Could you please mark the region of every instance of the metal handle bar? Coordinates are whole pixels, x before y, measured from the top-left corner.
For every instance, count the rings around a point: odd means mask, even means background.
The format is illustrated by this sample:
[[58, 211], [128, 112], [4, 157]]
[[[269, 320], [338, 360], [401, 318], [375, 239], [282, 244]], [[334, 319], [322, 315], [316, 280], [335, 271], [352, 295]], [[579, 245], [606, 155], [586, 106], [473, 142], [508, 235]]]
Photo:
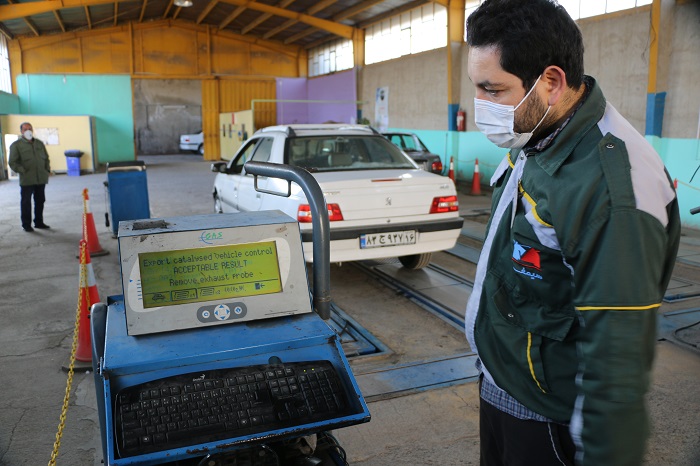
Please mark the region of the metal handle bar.
[[[313, 298], [314, 308], [321, 318], [327, 321], [330, 317], [330, 232], [328, 212], [323, 193], [316, 179], [304, 169], [287, 165], [251, 161], [244, 164], [245, 171], [255, 176], [255, 189], [257, 190], [257, 176], [264, 176], [281, 179], [297, 183], [303, 190], [309, 203], [312, 215], [313, 273]], [[278, 193], [265, 190], [262, 192], [287, 197], [291, 194], [291, 185], [287, 193]]]

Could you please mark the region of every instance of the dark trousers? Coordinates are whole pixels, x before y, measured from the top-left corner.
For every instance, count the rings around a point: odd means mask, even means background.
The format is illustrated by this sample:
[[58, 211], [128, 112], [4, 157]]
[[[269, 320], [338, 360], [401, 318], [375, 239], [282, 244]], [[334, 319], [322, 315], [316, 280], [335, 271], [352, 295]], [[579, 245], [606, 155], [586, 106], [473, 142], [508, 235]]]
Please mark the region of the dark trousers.
[[21, 219], [23, 228], [31, 227], [32, 214], [31, 216], [31, 208], [32, 196], [34, 199], [34, 225], [43, 225], [43, 212], [45, 200], [45, 184], [35, 185], [21, 186]]
[[518, 419], [494, 407], [482, 399], [480, 403], [480, 466], [574, 466], [575, 447], [570, 435], [568, 427], [560, 424]]

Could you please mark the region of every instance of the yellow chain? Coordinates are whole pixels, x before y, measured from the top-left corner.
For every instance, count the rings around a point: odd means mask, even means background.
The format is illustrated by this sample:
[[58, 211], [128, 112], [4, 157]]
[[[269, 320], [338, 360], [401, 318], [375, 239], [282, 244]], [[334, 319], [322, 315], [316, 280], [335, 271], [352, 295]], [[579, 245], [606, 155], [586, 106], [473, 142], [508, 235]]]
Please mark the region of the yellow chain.
[[81, 242], [80, 249], [80, 282], [78, 303], [70, 359], [66, 389], [57, 432], [52, 454], [48, 464], [50, 466], [55, 466], [60, 446], [61, 439], [66, 419], [72, 384], [74, 372], [74, 366], [78, 340], [80, 324], [80, 317], [83, 293], [82, 290], [85, 289], [87, 294], [86, 278], [87, 274], [86, 261], [86, 244]]

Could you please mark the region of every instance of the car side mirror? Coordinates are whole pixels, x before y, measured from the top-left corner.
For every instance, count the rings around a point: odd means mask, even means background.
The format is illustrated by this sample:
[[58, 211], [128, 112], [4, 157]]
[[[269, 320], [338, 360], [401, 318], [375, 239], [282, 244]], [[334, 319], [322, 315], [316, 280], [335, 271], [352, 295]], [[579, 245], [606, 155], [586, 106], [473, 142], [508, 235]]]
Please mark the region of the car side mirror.
[[215, 162], [211, 164], [211, 171], [215, 173], [226, 173], [227, 171], [227, 164], [228, 163], [219, 161], [220, 162]]

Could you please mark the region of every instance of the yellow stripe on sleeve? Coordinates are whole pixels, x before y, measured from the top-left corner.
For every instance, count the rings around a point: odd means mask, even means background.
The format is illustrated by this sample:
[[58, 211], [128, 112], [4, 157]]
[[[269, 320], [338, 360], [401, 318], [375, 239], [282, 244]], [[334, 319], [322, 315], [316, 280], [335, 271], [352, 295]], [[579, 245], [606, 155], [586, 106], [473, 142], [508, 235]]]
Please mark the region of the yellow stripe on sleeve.
[[636, 311], [647, 310], [657, 308], [661, 306], [661, 303], [644, 306], [589, 306], [575, 307], [575, 309], [580, 311], [603, 310], [616, 310], [625, 311], [627, 310], [632, 311]]

